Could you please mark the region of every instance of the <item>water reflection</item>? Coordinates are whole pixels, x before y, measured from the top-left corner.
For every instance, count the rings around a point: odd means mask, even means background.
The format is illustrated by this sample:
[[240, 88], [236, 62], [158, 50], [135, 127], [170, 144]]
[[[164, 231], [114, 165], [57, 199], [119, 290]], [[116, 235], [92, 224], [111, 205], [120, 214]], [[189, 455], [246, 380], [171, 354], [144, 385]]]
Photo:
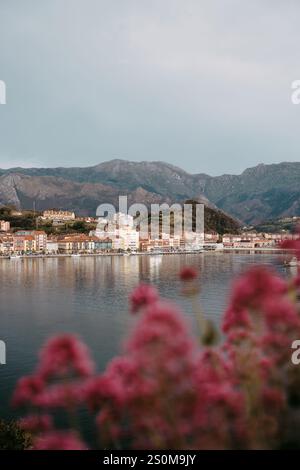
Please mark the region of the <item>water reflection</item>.
[[141, 281], [154, 283], [164, 297], [177, 301], [183, 308], [193, 328], [195, 324], [192, 310], [188, 301], [180, 296], [178, 273], [182, 265], [191, 264], [200, 270], [201, 291], [200, 295], [202, 305], [207, 315], [219, 322], [233, 278], [248, 266], [258, 262], [274, 266], [284, 273], [283, 265], [276, 255], [240, 255], [216, 253], [210, 253], [202, 255], [131, 256], [109, 257], [32, 259], [22, 260], [0, 260], [0, 338], [7, 343], [7, 365], [0, 367], [0, 380], [1, 392], [0, 415], [8, 416], [11, 412], [8, 408], [8, 398], [15, 382], [19, 376], [30, 372], [36, 361], [36, 353], [42, 343], [49, 335], [62, 331], [77, 332], [88, 342], [101, 370], [111, 357], [119, 351], [122, 341], [130, 325], [130, 317], [127, 312], [127, 297], [132, 288]]

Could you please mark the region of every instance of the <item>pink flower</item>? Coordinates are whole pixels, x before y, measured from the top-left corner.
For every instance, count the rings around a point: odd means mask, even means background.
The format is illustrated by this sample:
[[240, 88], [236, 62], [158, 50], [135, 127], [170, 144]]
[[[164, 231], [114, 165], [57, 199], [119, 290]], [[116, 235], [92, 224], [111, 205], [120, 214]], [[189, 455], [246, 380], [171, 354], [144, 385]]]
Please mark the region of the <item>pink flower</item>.
[[23, 430], [28, 431], [32, 433], [43, 432], [53, 429], [53, 420], [51, 416], [47, 414], [43, 414], [39, 415], [37, 414], [33, 414], [25, 417], [20, 420], [18, 424]]
[[181, 280], [184, 281], [190, 281], [196, 279], [198, 276], [198, 271], [194, 268], [190, 266], [184, 266], [180, 271], [179, 275]]
[[114, 442], [122, 437], [122, 422], [119, 415], [113, 410], [108, 408], [103, 408], [96, 418], [96, 424], [99, 430], [99, 432], [102, 437], [103, 441], [110, 442]]
[[268, 357], [272, 359], [274, 365], [278, 370], [278, 366], [284, 366], [290, 359], [291, 353], [290, 355], [291, 338], [284, 333], [273, 332], [269, 332], [264, 335], [261, 339], [261, 347], [264, 352]]
[[294, 288], [299, 289], [300, 287], [300, 273], [298, 272], [296, 276], [292, 279], [292, 284]]
[[206, 384], [211, 383], [218, 384], [222, 383], [230, 378], [230, 380], [233, 380], [233, 370], [232, 365], [228, 360], [227, 362], [225, 358], [220, 351], [212, 349], [207, 348], [202, 351], [198, 360], [197, 375], [197, 379], [198, 383], [204, 383]]
[[259, 329], [264, 328], [264, 324], [272, 315], [273, 305], [274, 309], [273, 318], [277, 309], [275, 305], [279, 305], [282, 301], [283, 296], [287, 295], [288, 289], [287, 283], [279, 277], [263, 267], [254, 267], [241, 276], [234, 284], [233, 290], [229, 307], [226, 311], [223, 320], [223, 331], [227, 333], [235, 329], [255, 330], [257, 335]]
[[98, 410], [105, 404], [107, 400], [113, 401], [116, 403], [121, 404], [123, 400], [124, 392], [122, 389], [119, 377], [116, 375], [108, 372], [101, 376], [91, 379], [87, 384], [84, 391], [84, 395], [88, 405], [91, 410]]
[[[145, 310], [145, 315], [141, 317], [140, 321], [137, 326], [135, 331], [127, 345], [127, 351], [137, 353], [138, 349], [146, 353], [147, 347], [154, 351], [160, 348], [169, 353], [173, 352], [179, 356], [180, 354], [184, 355], [194, 348], [194, 343], [191, 339], [188, 332], [187, 326], [179, 310], [173, 304], [162, 301], [149, 306]], [[148, 360], [147, 356], [142, 356], [143, 359]]]
[[253, 332], [250, 330], [246, 328], [246, 329], [241, 326], [240, 328], [237, 328], [230, 330], [227, 336], [227, 339], [224, 344], [223, 347], [226, 351], [227, 346], [236, 347], [245, 347], [245, 344], [247, 344], [249, 348], [255, 346], [257, 346], [257, 339]]
[[263, 389], [262, 396], [263, 403], [264, 409], [270, 411], [270, 412], [279, 411], [284, 407], [285, 403], [285, 399], [283, 391], [277, 388], [273, 387], [267, 387]]
[[294, 331], [298, 329], [298, 333], [300, 333], [300, 319], [298, 315], [297, 311], [292, 303], [288, 299], [284, 298], [268, 298], [263, 305], [263, 310], [265, 315], [265, 319], [269, 330], [283, 332]]
[[39, 374], [46, 379], [67, 375], [73, 375], [81, 377], [86, 377], [91, 375], [94, 371], [94, 365], [91, 359], [88, 349], [85, 344], [80, 341], [75, 335], [64, 335], [56, 336], [50, 339], [41, 350], [38, 371]]
[[227, 448], [233, 445], [243, 445], [245, 437], [246, 420], [245, 409], [245, 398], [238, 386], [238, 381], [234, 365], [217, 350], [206, 349], [201, 355], [199, 361], [196, 375], [197, 379], [197, 402], [193, 416], [196, 432], [197, 446], [201, 448]]
[[47, 387], [35, 398], [34, 403], [37, 406], [43, 408], [64, 408], [69, 409], [79, 405], [84, 399], [84, 384], [73, 381], [70, 382], [54, 384]]
[[159, 295], [157, 291], [153, 286], [146, 284], [142, 283], [134, 289], [129, 298], [131, 307], [131, 312], [134, 313], [145, 307], [154, 303], [159, 300]]
[[260, 375], [265, 382], [271, 378], [272, 373], [275, 369], [276, 364], [274, 362], [272, 358], [268, 357], [263, 357], [259, 362]]
[[12, 398], [12, 404], [17, 407], [23, 405], [34, 404], [36, 399], [41, 393], [44, 390], [45, 384], [42, 378], [38, 376], [26, 376], [21, 378], [18, 382]]
[[[196, 397], [196, 392], [194, 379], [197, 360], [197, 352], [196, 345], [190, 336], [186, 325], [179, 312], [172, 304], [165, 302], [156, 302], [147, 306], [126, 346], [124, 356], [116, 359], [110, 364], [102, 377], [91, 386], [89, 397], [91, 402], [96, 408], [101, 407], [101, 411], [98, 421], [100, 433], [108, 429], [106, 435], [108, 440], [119, 431], [115, 421], [120, 424], [124, 421], [128, 424], [124, 430], [124, 438], [132, 442], [133, 448], [175, 448], [182, 445], [181, 441], [184, 435], [192, 432], [189, 416], [191, 416]], [[113, 419], [111, 430], [107, 419]]]
[[[284, 240], [280, 245], [281, 248], [284, 249], [292, 250], [294, 251], [297, 258], [300, 259], [300, 238], [298, 238], [294, 240]], [[299, 230], [298, 231], [300, 234]]]
[[73, 432], [54, 431], [42, 434], [35, 440], [33, 450], [87, 450], [87, 447], [84, 442], [81, 441], [77, 435]]
[[232, 327], [236, 328], [240, 328], [249, 329], [251, 326], [251, 321], [250, 316], [246, 308], [241, 309], [237, 309], [232, 307], [229, 307], [225, 312], [223, 319], [222, 329], [226, 333], [230, 331]]
[[255, 309], [260, 307], [262, 302], [267, 298], [273, 297], [277, 297], [286, 293], [287, 293], [287, 285], [281, 278], [274, 274], [264, 267], [256, 266], [249, 270], [244, 274], [235, 282], [231, 299], [231, 305], [234, 309], [239, 310], [244, 308], [249, 309]]

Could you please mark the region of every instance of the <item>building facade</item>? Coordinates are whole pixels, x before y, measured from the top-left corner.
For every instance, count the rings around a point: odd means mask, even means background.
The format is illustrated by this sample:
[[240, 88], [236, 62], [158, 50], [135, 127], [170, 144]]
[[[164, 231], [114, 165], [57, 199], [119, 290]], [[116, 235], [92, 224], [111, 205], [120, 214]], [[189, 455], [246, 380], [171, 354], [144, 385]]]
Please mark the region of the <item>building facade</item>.
[[48, 210], [44, 211], [42, 216], [41, 217], [43, 220], [58, 221], [64, 222], [69, 221], [75, 220], [75, 213], [71, 211], [56, 210], [54, 209], [52, 210]]
[[0, 222], [0, 231], [7, 232], [11, 231], [10, 230], [10, 222], [2, 220]]

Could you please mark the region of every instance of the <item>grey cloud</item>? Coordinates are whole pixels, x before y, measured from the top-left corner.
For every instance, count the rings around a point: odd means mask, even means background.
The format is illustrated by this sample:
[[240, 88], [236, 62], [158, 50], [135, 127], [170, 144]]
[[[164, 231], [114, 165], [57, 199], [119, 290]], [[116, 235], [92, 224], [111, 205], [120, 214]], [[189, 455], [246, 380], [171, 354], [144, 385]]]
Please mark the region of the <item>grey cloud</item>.
[[0, 107], [0, 167], [20, 165], [28, 166], [91, 165], [117, 157], [133, 160], [162, 160], [181, 166], [189, 171], [210, 173], [237, 172], [258, 163], [299, 160], [299, 140], [300, 108], [290, 103], [290, 85], [300, 74], [297, 52], [300, 36], [298, 24], [300, 5], [296, 0], [254, 0], [250, 2], [234, 0], [150, 0], [34, 0], [0, 0], [0, 78], [7, 83], [7, 105]]

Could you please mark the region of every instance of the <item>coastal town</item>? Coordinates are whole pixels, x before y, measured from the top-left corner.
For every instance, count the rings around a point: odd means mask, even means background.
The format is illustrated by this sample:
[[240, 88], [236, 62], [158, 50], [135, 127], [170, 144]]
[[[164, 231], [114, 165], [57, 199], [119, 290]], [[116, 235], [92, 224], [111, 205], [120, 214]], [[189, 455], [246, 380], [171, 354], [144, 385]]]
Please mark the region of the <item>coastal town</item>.
[[254, 250], [258, 251], [279, 249], [282, 241], [286, 239], [291, 239], [298, 236], [287, 231], [283, 231], [276, 233], [259, 233], [254, 230], [242, 230], [238, 233], [233, 234], [227, 233], [222, 235], [215, 232], [205, 232], [200, 234], [190, 233], [184, 233], [179, 237], [171, 233], [160, 233], [158, 237], [152, 238], [150, 232], [148, 237], [141, 237], [139, 231], [134, 222], [133, 217], [127, 214], [117, 213], [109, 220], [102, 218], [97, 219], [77, 217], [74, 212], [59, 210], [48, 210], [43, 212], [40, 218], [41, 222], [49, 224], [53, 227], [58, 227], [68, 222], [81, 222], [92, 224], [95, 228], [86, 233], [48, 233], [38, 228], [29, 230], [25, 229], [17, 230], [12, 229], [10, 222], [6, 220], [0, 220], [0, 256], [4, 257], [73, 255], [73, 256], [111, 253], [113, 254], [160, 253], [174, 253], [197, 252], [205, 250]]

